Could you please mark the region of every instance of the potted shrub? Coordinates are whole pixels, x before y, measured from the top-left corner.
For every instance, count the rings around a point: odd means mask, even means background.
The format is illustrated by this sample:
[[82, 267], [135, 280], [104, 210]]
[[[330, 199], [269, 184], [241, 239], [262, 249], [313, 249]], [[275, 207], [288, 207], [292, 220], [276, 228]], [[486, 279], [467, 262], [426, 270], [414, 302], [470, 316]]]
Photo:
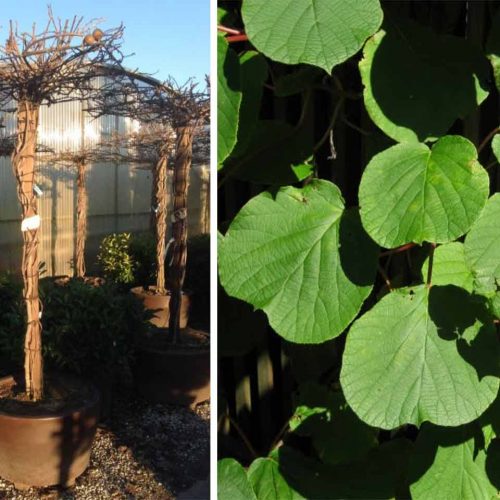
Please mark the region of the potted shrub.
[[[134, 372], [139, 392], [152, 401], [193, 405], [209, 397], [209, 334], [188, 327], [184, 314], [186, 297], [183, 290], [187, 257], [187, 201], [188, 177], [192, 161], [194, 137], [204, 138], [209, 112], [209, 100], [207, 92], [198, 92], [194, 83], [190, 81], [185, 85], [179, 86], [172, 80], [162, 83], [146, 75], [128, 72], [121, 74], [122, 78], [115, 78], [94, 104], [96, 116], [104, 113], [126, 116], [147, 124], [160, 124], [164, 131], [160, 143], [160, 154], [154, 174], [156, 189], [156, 279], [156, 288], [146, 295], [143, 288], [134, 290], [146, 301], [148, 295], [158, 298], [164, 290], [168, 295], [164, 305], [168, 302], [169, 312], [158, 320], [147, 336], [137, 336], [137, 358]], [[166, 235], [167, 231], [167, 194], [166, 190], [167, 162], [172, 148], [174, 153], [172, 236], [167, 253]], [[156, 303], [150, 306], [156, 310], [164, 306]], [[171, 148], [172, 136], [175, 136], [175, 147]], [[129, 99], [123, 99], [123, 94], [127, 95]]]
[[3, 378], [0, 384], [0, 476], [19, 485], [45, 486], [55, 484], [70, 484], [87, 468], [91, 444], [96, 430], [99, 402], [97, 390], [83, 380], [44, 372], [42, 350], [42, 309], [39, 294], [39, 273], [40, 263], [38, 254], [40, 222], [35, 191], [36, 165], [35, 158], [40, 107], [46, 104], [89, 98], [93, 86], [87, 83], [96, 76], [96, 67], [107, 64], [116, 66], [120, 59], [118, 49], [123, 27], [104, 32], [78, 18], [64, 22], [55, 18], [49, 8], [49, 21], [44, 31], [37, 33], [35, 27], [28, 32], [19, 32], [15, 23], [11, 23], [8, 39], [0, 51], [0, 107], [2, 111], [11, 111], [14, 105], [17, 118], [16, 140], [12, 160], [22, 212], [21, 228], [23, 237], [22, 259], [23, 295], [25, 311], [24, 373]]

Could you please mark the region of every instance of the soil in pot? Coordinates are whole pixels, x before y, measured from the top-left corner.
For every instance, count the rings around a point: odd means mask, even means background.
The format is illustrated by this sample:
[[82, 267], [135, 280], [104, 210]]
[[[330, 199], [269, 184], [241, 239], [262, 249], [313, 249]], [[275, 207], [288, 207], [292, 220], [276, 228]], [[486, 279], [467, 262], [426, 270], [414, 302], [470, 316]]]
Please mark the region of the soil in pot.
[[140, 339], [137, 344], [136, 361], [134, 368], [134, 376], [138, 392], [147, 400], [154, 403], [167, 403], [193, 407], [197, 404], [210, 398], [210, 346], [209, 335], [205, 332], [189, 328], [184, 328], [180, 330], [179, 342], [175, 344], [169, 343], [168, 329], [152, 329], [151, 334]]
[[[131, 292], [142, 300], [145, 308], [153, 312], [154, 316], [149, 320], [153, 325], [159, 328], [167, 328], [169, 323], [170, 313], [169, 307], [170, 299], [170, 293], [164, 294], [157, 293], [155, 285], [147, 288], [139, 287], [135, 287], [131, 289]], [[190, 299], [188, 293], [183, 292], [181, 301], [180, 322], [180, 328], [186, 328], [188, 321]]]
[[92, 386], [76, 377], [65, 374], [53, 374], [46, 377], [44, 400], [35, 403], [28, 400], [25, 394], [22, 376], [5, 377], [0, 380], [0, 477], [14, 483], [18, 488], [39, 487], [57, 485], [68, 486], [74, 483], [75, 479], [84, 472], [89, 463], [91, 446], [95, 435], [99, 414], [99, 398], [97, 390]]

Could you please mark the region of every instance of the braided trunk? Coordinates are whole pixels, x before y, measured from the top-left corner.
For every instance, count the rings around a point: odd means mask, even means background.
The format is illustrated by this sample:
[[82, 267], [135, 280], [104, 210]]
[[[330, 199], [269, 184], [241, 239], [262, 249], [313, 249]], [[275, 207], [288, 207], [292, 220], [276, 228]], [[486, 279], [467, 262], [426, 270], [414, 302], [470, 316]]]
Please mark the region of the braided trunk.
[[156, 219], [155, 223], [156, 237], [156, 263], [157, 275], [156, 290], [158, 294], [166, 294], [165, 279], [165, 254], [167, 223], [167, 193], [166, 188], [167, 166], [168, 157], [166, 153], [162, 154], [155, 168], [154, 178], [155, 186], [156, 210]]
[[[22, 273], [24, 286], [23, 295], [26, 306], [27, 316], [27, 327], [24, 346], [25, 358], [25, 374], [26, 390], [29, 397], [35, 401], [42, 399], [43, 395], [43, 373], [41, 313], [41, 303], [39, 297], [39, 257], [38, 253], [39, 239], [39, 225], [36, 221], [38, 214], [38, 208], [37, 199], [34, 192], [36, 139], [39, 116], [39, 106], [28, 101], [19, 101], [16, 147], [12, 155], [12, 162], [17, 181], [18, 197], [22, 207], [23, 231]], [[31, 225], [25, 221], [31, 217]]]
[[84, 277], [86, 272], [85, 257], [85, 248], [87, 232], [87, 223], [88, 195], [86, 185], [86, 163], [82, 160], [77, 163], [77, 230], [76, 239], [75, 262], [75, 277]]
[[194, 127], [188, 125], [176, 129], [177, 140], [174, 173], [174, 205], [172, 234], [173, 238], [173, 256], [169, 282], [171, 287], [170, 312], [169, 329], [174, 343], [178, 341], [180, 313], [181, 296], [185, 275], [187, 255], [187, 201], [189, 173], [192, 160], [192, 151], [194, 135]]

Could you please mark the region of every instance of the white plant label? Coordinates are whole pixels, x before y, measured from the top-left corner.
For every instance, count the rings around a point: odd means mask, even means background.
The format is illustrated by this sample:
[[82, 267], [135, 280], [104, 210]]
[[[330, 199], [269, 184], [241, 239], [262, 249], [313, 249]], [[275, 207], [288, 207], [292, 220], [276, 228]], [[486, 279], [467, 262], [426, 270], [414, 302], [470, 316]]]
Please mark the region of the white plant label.
[[41, 220], [39, 215], [35, 215], [30, 217], [23, 219], [21, 226], [21, 231], [24, 232], [31, 230], [34, 230], [39, 228], [41, 223]]

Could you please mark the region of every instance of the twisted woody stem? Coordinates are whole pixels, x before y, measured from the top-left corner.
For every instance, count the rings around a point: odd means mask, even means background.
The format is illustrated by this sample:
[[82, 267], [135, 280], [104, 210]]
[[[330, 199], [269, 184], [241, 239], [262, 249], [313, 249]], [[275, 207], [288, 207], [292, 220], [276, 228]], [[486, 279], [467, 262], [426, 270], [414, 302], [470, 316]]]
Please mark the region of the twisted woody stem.
[[85, 255], [85, 248], [87, 233], [87, 222], [88, 196], [86, 184], [86, 163], [84, 160], [80, 160], [77, 164], [77, 229], [76, 238], [75, 261], [75, 277], [84, 277], [86, 272]]
[[171, 288], [170, 311], [169, 330], [173, 344], [178, 341], [180, 322], [181, 296], [184, 283], [187, 257], [187, 204], [188, 180], [192, 159], [192, 154], [195, 125], [185, 125], [177, 128], [176, 127], [177, 139], [174, 172], [174, 204], [172, 233], [173, 239], [173, 253], [172, 262], [169, 270], [171, 279], [169, 281]]
[[[25, 374], [26, 392], [31, 399], [37, 401], [43, 397], [43, 367], [42, 348], [41, 305], [38, 294], [39, 270], [39, 229], [36, 223], [23, 230], [22, 271], [24, 288], [23, 293], [27, 314], [27, 327], [24, 346], [25, 356]], [[25, 99], [18, 104], [17, 121], [18, 125], [16, 146], [12, 155], [12, 164], [17, 180], [18, 197], [22, 208], [22, 220], [38, 216], [38, 208], [37, 199], [34, 191], [35, 175], [35, 158], [37, 131], [39, 116], [39, 106]]]
[[158, 294], [166, 294], [165, 279], [165, 255], [167, 224], [167, 201], [166, 182], [167, 174], [168, 152], [164, 151], [161, 155], [155, 167], [153, 177], [155, 185], [155, 193], [156, 209], [155, 213], [156, 219], [155, 223], [156, 239], [156, 262], [157, 268], [156, 279], [156, 290]]

